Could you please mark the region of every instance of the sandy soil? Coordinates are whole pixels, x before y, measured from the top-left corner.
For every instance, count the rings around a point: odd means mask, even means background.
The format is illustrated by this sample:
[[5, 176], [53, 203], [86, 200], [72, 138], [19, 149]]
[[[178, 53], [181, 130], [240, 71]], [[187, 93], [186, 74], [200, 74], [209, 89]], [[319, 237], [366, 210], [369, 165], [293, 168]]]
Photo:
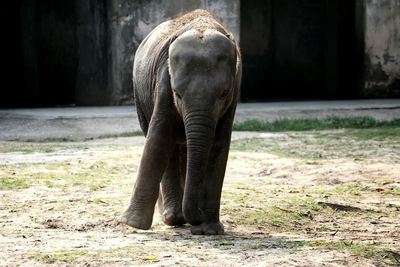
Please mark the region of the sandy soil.
[[0, 262], [0, 266], [136, 266], [141, 265], [160, 266], [396, 266], [400, 260], [400, 136], [390, 140], [358, 139], [344, 131], [266, 134], [254, 133], [234, 133], [221, 206], [221, 219], [226, 228], [226, 236], [192, 236], [188, 226], [173, 228], [163, 225], [156, 211], [152, 229], [148, 231], [136, 230], [117, 223], [128, 202], [139, 162], [144, 140], [142, 137], [118, 138], [71, 143], [34, 143], [0, 142], [0, 167]]

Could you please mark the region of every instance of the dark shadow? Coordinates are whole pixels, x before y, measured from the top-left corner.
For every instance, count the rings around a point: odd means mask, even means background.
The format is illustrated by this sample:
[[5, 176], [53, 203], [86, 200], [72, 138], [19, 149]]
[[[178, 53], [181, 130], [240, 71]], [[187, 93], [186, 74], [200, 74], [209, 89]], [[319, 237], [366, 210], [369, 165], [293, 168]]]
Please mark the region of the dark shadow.
[[211, 247], [222, 250], [227, 250], [233, 248], [236, 250], [244, 250], [248, 251], [257, 250], [279, 249], [294, 250], [300, 249], [306, 245], [306, 241], [296, 240], [291, 240], [280, 237], [275, 237], [271, 236], [267, 233], [260, 231], [245, 233], [236, 231], [232, 229], [228, 228], [224, 235], [192, 235], [190, 232], [190, 225], [186, 224], [178, 227], [167, 227], [167, 230], [162, 232], [156, 231], [140, 231], [135, 233], [151, 236], [161, 240], [174, 242], [177, 241], [190, 241], [193, 245], [207, 248]]
[[258, 0], [256, 1], [241, 1], [241, 49], [243, 57], [243, 76], [241, 100], [247, 102], [264, 100], [321, 99], [333, 99], [354, 98], [358, 96], [357, 78], [362, 69], [356, 67], [356, 1], [304, 0]]
[[5, 52], [6, 74], [4, 83], [9, 85], [0, 99], [0, 107], [43, 106], [69, 105], [74, 103], [77, 65], [77, 49], [75, 7], [75, 1], [27, 0], [13, 1], [4, 6], [3, 12], [8, 22], [4, 34], [7, 40]]

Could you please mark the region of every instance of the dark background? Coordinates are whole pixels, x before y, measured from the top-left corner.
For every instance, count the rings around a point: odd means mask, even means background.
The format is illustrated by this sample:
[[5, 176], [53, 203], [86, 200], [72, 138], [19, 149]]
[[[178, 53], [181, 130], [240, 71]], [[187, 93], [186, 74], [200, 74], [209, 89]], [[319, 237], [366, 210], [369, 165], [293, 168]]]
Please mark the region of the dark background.
[[[348, 99], [369, 97], [362, 94], [364, 66], [363, 21], [359, 5], [360, 1], [352, 0], [341, 1], [325, 0], [253, 0], [240, 2], [240, 42], [243, 60], [242, 102], [286, 100], [335, 99]], [[118, 99], [133, 99], [130, 83], [131, 62], [126, 61], [124, 69], [117, 64], [111, 64], [110, 25], [110, 1], [105, 0], [69, 1], [37, 0], [21, 0], [9, 1], [2, 11], [5, 37], [3, 55], [5, 65], [2, 95], [0, 99], [0, 107], [17, 107], [87, 105], [106, 105], [125, 104]], [[110, 83], [110, 71], [117, 73], [114, 83]], [[126, 39], [120, 42], [131, 42], [130, 32], [125, 33]], [[133, 2], [137, 6], [144, 6], [145, 1]], [[114, 84], [122, 84], [120, 91], [114, 89]], [[123, 56], [129, 59], [129, 53]], [[130, 26], [124, 28], [130, 31]]]
[[355, 21], [356, 9], [355, 1], [287, 0], [274, 0], [270, 1], [241, 1], [241, 46], [243, 57], [244, 70], [242, 92], [242, 101], [253, 101], [277, 99], [322, 99], [355, 98], [360, 97], [357, 72], [361, 70], [362, 66], [356, 64], [356, 57], [361, 52], [356, 50], [362, 48], [356, 45], [356, 25]]

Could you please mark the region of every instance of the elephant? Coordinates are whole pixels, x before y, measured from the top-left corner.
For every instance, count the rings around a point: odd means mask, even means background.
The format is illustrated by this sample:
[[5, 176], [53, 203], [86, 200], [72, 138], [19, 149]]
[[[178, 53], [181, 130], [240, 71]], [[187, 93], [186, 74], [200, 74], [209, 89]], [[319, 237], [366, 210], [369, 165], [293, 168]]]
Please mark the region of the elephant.
[[136, 180], [128, 207], [122, 216], [121, 222], [135, 228], [147, 230], [151, 227], [155, 208], [157, 201], [164, 223], [171, 226], [190, 224], [191, 233], [195, 235], [217, 235], [224, 234], [224, 227], [220, 221], [220, 204], [221, 194], [228, 156], [234, 116], [239, 96], [242, 69], [240, 50], [234, 38], [211, 12], [199, 9], [160, 24], [145, 38], [136, 51], [133, 67], [133, 83], [136, 108], [140, 125], [146, 138]]

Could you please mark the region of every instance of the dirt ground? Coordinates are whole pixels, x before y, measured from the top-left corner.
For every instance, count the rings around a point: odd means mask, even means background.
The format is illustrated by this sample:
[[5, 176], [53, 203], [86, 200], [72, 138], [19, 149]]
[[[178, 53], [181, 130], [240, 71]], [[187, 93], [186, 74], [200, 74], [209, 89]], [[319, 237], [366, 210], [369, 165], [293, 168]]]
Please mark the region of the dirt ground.
[[118, 221], [128, 202], [138, 167], [144, 141], [143, 137], [110, 138], [83, 142], [0, 142], [0, 266], [139, 266], [360, 266], [400, 266], [400, 138], [399, 129], [388, 131], [373, 129], [272, 133], [234, 133], [222, 197], [221, 218], [227, 234], [220, 236], [191, 236], [189, 226], [174, 228], [163, 225], [156, 211], [152, 230], [141, 231], [119, 224]]

